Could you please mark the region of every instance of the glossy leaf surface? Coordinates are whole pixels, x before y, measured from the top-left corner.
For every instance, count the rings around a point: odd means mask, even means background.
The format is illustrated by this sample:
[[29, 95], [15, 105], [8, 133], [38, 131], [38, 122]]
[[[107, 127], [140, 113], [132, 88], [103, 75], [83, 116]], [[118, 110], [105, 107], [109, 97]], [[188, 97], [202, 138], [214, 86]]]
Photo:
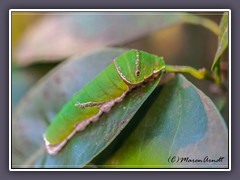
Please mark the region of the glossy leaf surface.
[[[228, 132], [224, 121], [219, 113], [210, 99], [182, 76], [179, 75], [161, 88], [157, 94], [155, 93], [154, 97], [150, 96], [152, 103], [140, 122], [128, 138], [114, 155], [106, 161], [103, 167], [118, 168], [187, 168], [199, 168], [203, 167], [208, 168], [218, 168], [227, 167], [228, 163]], [[203, 160], [207, 157], [213, 160], [217, 160], [221, 157], [223, 157], [222, 162], [188, 162], [192, 160]]]
[[228, 46], [228, 35], [229, 37], [228, 30], [229, 26], [228, 25], [229, 18], [228, 17], [228, 12], [225, 12], [223, 15], [220, 25], [220, 31], [218, 39], [218, 46], [217, 51], [215, 55], [214, 61], [212, 66], [212, 70], [219, 70], [220, 66], [220, 59], [223, 54], [227, 48]]

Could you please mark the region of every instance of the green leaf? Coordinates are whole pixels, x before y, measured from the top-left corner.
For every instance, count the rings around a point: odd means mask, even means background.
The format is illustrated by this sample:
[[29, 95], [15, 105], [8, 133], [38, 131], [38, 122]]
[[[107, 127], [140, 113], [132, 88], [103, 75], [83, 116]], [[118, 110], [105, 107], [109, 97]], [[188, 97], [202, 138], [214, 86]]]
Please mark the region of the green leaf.
[[217, 73], [217, 81], [220, 81], [220, 61], [221, 57], [227, 48], [228, 46], [228, 12], [225, 12], [223, 15], [220, 25], [220, 31], [218, 39], [218, 46], [217, 51], [215, 55], [214, 61], [211, 69]]
[[[100, 167], [121, 168], [207, 168], [223, 168], [228, 166], [228, 131], [224, 122], [221, 116], [210, 99], [181, 75], [178, 76], [166, 84], [161, 88], [157, 89], [158, 93], [156, 93], [148, 99], [146, 103], [151, 104], [149, 108], [138, 125], [135, 128], [126, 141], [124, 141], [122, 146], [105, 162], [105, 166], [101, 166], [99, 162]], [[173, 163], [169, 162], [169, 158], [173, 157], [180, 158], [198, 159], [202, 160], [207, 156], [212, 159], [217, 159], [222, 156], [224, 158], [222, 162], [210, 163], [205, 162], [194, 163], [184, 162]], [[130, 123], [136, 121], [137, 113]]]
[[79, 90], [105, 68], [109, 63], [113, 62], [113, 59], [126, 51], [122, 49], [105, 49], [100, 51], [93, 53], [83, 57], [77, 57], [66, 62], [55, 69], [38, 82], [28, 93], [17, 107], [13, 117], [12, 137], [13, 145], [13, 167], [19, 168], [30, 167], [60, 168], [63, 167], [67, 168], [71, 167], [80, 168], [87, 164], [110, 144], [128, 123], [146, 99], [152, 92], [158, 84], [160, 78], [153, 82], [148, 83], [147, 85], [132, 92], [121, 102], [114, 106], [109, 113], [103, 115], [97, 122], [90, 125], [84, 131], [77, 133], [57, 155], [53, 156], [47, 154], [44, 145], [43, 137], [42, 136], [53, 117], [58, 113], [61, 108], [72, 96], [75, 92]]
[[30, 88], [36, 82], [52, 68], [57, 64], [51, 64], [47, 63], [49, 64], [40, 64], [32, 66], [21, 68], [13, 66], [12, 69], [12, 108], [14, 109], [21, 99], [27, 92]]
[[45, 62], [60, 61], [76, 53], [81, 55], [99, 48], [106, 46], [121, 45], [132, 41], [148, 34], [182, 22], [182, 16], [189, 16], [185, 13], [173, 12], [97, 12], [65, 12], [60, 15], [57, 13], [52, 13], [49, 15], [45, 15], [43, 19], [38, 22], [25, 33], [17, 47], [13, 52], [17, 64], [23, 66], [41, 61]]

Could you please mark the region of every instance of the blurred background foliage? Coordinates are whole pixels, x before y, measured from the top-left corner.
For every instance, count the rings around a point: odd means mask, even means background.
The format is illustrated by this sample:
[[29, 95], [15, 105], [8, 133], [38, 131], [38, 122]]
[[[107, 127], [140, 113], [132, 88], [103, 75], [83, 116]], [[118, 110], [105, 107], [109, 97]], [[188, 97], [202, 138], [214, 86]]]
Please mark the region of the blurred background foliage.
[[18, 12], [13, 12], [12, 15], [12, 47], [14, 48], [16, 45], [20, 40], [23, 34], [28, 28], [28, 27], [33, 25], [38, 19], [43, 17], [44, 15], [44, 13], [27, 12], [22, 13]]
[[[119, 27], [114, 27], [114, 23], [108, 16], [96, 17], [96, 14], [92, 14], [93, 18], [82, 17], [81, 23], [76, 14], [71, 13], [67, 15], [63, 13], [33, 12], [12, 12], [12, 62], [13, 107], [15, 106], [33, 84], [61, 61], [69, 57], [78, 54], [85, 54], [90, 51], [105, 46], [111, 46], [140, 49], [164, 57], [167, 64], [178, 65], [186, 65], [198, 68], [206, 67], [210, 71], [217, 48], [218, 37], [212, 32], [202, 26], [195, 25], [199, 23], [183, 23], [184, 19], [174, 17], [161, 22], [159, 26], [145, 28], [137, 34], [132, 31], [135, 29], [129, 29], [131, 35], [126, 35], [118, 34], [118, 38], [113, 32]], [[228, 90], [223, 90], [216, 85], [210, 82], [197, 80], [189, 75], [185, 76], [207, 94], [215, 103], [221, 112], [225, 120], [228, 122]], [[219, 25], [223, 14], [219, 12], [201, 12], [197, 12], [192, 14], [209, 19]], [[227, 52], [222, 59], [223, 82], [228, 89], [228, 72]], [[159, 20], [150, 18], [149, 27]], [[126, 28], [129, 28], [129, 22], [125, 19]], [[139, 27], [146, 26], [142, 25], [140, 20]], [[97, 28], [103, 30], [98, 32]], [[80, 29], [84, 33], [79, 33]], [[115, 38], [115, 41], [110, 40]], [[105, 25], [107, 27], [100, 27]], [[65, 39], [61, 41], [58, 39]]]

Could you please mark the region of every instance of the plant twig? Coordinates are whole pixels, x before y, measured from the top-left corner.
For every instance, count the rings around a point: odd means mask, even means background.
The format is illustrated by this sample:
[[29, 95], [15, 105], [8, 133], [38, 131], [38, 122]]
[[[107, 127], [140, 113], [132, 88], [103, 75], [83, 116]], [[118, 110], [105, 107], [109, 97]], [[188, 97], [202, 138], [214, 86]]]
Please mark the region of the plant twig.
[[188, 66], [180, 66], [166, 65], [166, 69], [165, 70], [166, 72], [179, 73], [187, 73], [198, 79], [205, 79], [213, 81], [215, 81], [211, 74], [212, 73], [210, 73], [204, 68], [198, 70], [192, 67]]
[[211, 20], [200, 16], [190, 15], [192, 16], [183, 16], [182, 20], [184, 21], [182, 22], [189, 23], [199, 25], [201, 25], [206, 28], [208, 29], [218, 36], [219, 32], [219, 28], [218, 24]]

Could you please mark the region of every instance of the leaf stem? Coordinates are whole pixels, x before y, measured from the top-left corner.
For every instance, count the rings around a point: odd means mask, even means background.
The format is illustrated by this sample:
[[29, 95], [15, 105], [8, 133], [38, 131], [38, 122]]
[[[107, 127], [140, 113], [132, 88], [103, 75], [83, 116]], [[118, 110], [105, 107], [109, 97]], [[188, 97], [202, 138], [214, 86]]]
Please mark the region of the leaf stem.
[[166, 67], [165, 72], [180, 73], [187, 73], [198, 79], [207, 79], [209, 80], [214, 81], [214, 79], [210, 73], [204, 68], [198, 70], [192, 67], [188, 66], [180, 66], [166, 65]]
[[183, 16], [182, 18], [183, 22], [192, 24], [201, 25], [206, 28], [208, 29], [218, 36], [219, 34], [219, 28], [218, 24], [211, 20], [200, 16], [190, 15], [192, 16], [188, 15], [190, 16]]

